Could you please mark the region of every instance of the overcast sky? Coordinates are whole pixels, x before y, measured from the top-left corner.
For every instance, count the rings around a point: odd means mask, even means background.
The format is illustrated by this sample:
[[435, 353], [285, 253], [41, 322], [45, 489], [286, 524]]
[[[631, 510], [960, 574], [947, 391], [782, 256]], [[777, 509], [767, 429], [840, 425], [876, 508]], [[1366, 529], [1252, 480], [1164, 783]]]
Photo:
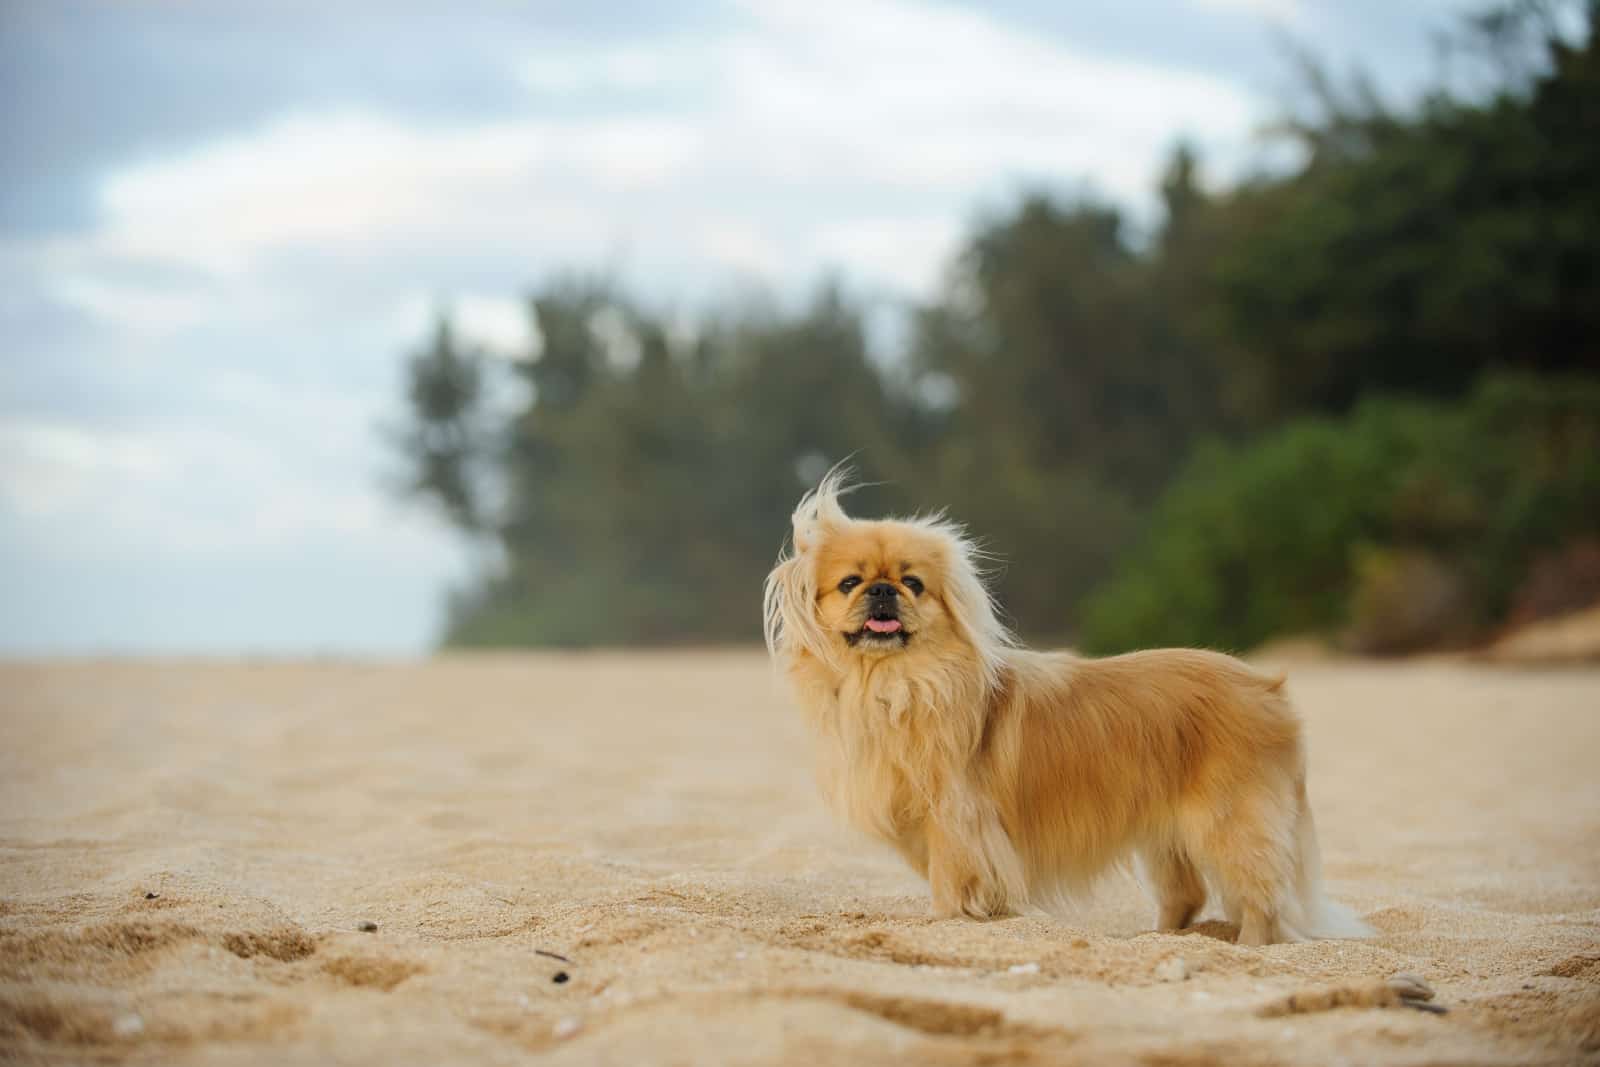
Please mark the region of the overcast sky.
[[1361, 65], [1402, 101], [1434, 73], [1431, 35], [1465, 5], [1445, 0], [1129, 0], [1092, 4], [1029, 0], [962, 4], [880, 0], [726, 3], [106, 3], [0, 0], [0, 338], [0, 654], [111, 652], [412, 653], [426, 648], [439, 627], [441, 592], [465, 566], [450, 533], [387, 495], [381, 425], [400, 416], [400, 362], [440, 303], [455, 307], [467, 334], [509, 348], [527, 337], [517, 296], [562, 268], [604, 269], [660, 305], [692, 306], [752, 281], [792, 296], [828, 269], [888, 303], [927, 294], [972, 217], [1025, 187], [1091, 188], [1149, 219], [1155, 174], [1179, 135], [1199, 143], [1215, 179], [1262, 162], [1253, 134], [1294, 85], [1282, 41], [1309, 43], [1340, 71]]

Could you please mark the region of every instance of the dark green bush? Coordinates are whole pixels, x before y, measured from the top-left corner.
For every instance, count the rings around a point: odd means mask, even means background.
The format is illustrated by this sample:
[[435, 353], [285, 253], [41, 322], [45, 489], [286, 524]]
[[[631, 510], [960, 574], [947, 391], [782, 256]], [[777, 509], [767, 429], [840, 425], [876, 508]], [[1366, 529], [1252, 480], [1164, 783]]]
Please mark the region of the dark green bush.
[[1099, 651], [1179, 644], [1244, 649], [1278, 634], [1342, 631], [1352, 620], [1352, 599], [1362, 576], [1362, 561], [1396, 553], [1417, 554], [1455, 576], [1463, 590], [1461, 633], [1478, 632], [1500, 618], [1532, 558], [1600, 528], [1600, 381], [1588, 378], [1489, 378], [1460, 403], [1442, 404], [1387, 397], [1365, 400], [1347, 418], [1302, 418], [1250, 444], [1203, 448], [1158, 502], [1144, 538], [1082, 606], [1079, 637], [1084, 648]]

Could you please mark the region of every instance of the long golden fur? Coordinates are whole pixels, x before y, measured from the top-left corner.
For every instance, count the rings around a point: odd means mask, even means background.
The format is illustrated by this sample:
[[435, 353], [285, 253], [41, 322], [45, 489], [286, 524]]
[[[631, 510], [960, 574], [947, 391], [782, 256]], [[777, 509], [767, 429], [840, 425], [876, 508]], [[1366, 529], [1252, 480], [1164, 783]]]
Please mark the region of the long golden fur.
[[1139, 859], [1158, 898], [1158, 927], [1180, 929], [1196, 918], [1213, 888], [1245, 944], [1367, 934], [1363, 923], [1322, 896], [1319, 853], [1307, 798], [1301, 726], [1282, 692], [1283, 679], [1262, 676], [1234, 658], [1213, 652], [1173, 649], [1096, 659], [1021, 649], [1001, 623], [975, 561], [975, 548], [958, 527], [939, 518], [857, 521], [841, 508], [842, 478], [835, 472], [802, 499], [793, 517], [793, 543], [767, 578], [764, 603], [767, 644], [794, 691], [819, 743], [819, 782], [829, 803], [850, 823], [890, 844], [929, 882], [935, 915], [993, 917], [1048, 901], [1131, 856]]

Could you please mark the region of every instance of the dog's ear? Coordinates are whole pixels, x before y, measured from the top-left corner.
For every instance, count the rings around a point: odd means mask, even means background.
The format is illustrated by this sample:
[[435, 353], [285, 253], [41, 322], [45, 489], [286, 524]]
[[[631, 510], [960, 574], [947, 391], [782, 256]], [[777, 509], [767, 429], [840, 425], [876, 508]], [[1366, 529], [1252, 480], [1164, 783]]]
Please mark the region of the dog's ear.
[[982, 667], [985, 685], [992, 688], [998, 685], [1005, 650], [1015, 644], [1015, 639], [1001, 619], [979, 563], [981, 552], [959, 525], [942, 518], [924, 520], [924, 528], [938, 535], [944, 542], [945, 552], [942, 599], [955, 624], [978, 654]]
[[766, 579], [764, 594], [764, 634], [769, 653], [780, 660], [805, 650], [831, 663], [832, 652], [815, 610], [816, 593], [814, 569], [809, 556], [802, 553], [780, 559]]

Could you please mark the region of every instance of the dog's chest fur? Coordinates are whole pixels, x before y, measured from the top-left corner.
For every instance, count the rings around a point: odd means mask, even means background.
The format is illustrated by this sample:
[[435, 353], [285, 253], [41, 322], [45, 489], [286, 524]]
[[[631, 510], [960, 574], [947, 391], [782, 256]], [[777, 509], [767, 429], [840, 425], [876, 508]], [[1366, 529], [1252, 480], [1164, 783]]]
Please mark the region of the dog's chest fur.
[[971, 673], [947, 668], [924, 657], [898, 656], [890, 659], [859, 661], [837, 672], [816, 661], [795, 663], [791, 677], [799, 689], [818, 744], [818, 780], [829, 803], [855, 826], [898, 844], [924, 820], [954, 778], [965, 776], [982, 736], [983, 696], [971, 682]]

